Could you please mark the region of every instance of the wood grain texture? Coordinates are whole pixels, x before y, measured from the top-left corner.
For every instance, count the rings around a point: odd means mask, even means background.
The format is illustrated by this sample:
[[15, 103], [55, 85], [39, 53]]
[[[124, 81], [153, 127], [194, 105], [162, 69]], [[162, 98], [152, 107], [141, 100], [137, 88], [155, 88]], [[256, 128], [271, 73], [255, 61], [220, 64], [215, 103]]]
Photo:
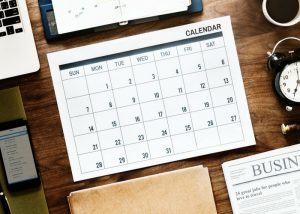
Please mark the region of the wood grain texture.
[[[69, 213], [67, 195], [72, 191], [149, 175], [202, 164], [209, 168], [218, 213], [223, 214], [232, 213], [230, 204], [221, 166], [223, 162], [294, 144], [299, 142], [300, 133], [291, 134], [285, 137], [281, 134], [280, 127], [282, 122], [296, 121], [300, 119], [299, 108], [289, 113], [285, 111], [283, 106], [277, 99], [272, 88], [272, 75], [266, 69], [266, 52], [271, 49], [278, 40], [288, 36], [295, 36], [300, 37], [299, 24], [293, 27], [281, 28], [269, 24], [263, 16], [261, 10], [261, 0], [253, 1], [227, 0], [204, 0], [204, 12], [199, 15], [184, 15], [166, 20], [138, 25], [133, 27], [127, 26], [114, 30], [75, 37], [52, 43], [47, 43], [44, 37], [39, 8], [37, 0], [27, 0], [30, 16], [41, 64], [40, 72], [20, 77], [0, 81], [0, 89], [19, 85], [20, 87], [32, 135], [33, 144], [43, 183], [50, 213]], [[49, 69], [46, 54], [50, 52], [71, 48], [138, 34], [213, 18], [226, 15], [231, 15], [233, 26], [249, 107], [257, 144], [256, 146], [180, 161], [112, 175], [80, 182], [73, 182], [67, 153]], [[287, 46], [281, 51], [287, 51], [289, 47], [294, 47], [299, 44], [287, 41]]]

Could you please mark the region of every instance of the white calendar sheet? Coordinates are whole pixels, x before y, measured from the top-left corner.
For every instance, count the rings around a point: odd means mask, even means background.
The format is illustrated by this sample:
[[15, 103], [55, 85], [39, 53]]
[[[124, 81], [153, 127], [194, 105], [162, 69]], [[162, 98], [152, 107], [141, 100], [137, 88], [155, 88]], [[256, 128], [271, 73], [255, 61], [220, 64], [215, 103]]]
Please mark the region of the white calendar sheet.
[[252, 127], [231, 24], [230, 17], [223, 17], [215, 19], [158, 31], [87, 46], [48, 54], [48, 58], [66, 143], [74, 181], [91, 178], [203, 155], [247, 146], [256, 144]]

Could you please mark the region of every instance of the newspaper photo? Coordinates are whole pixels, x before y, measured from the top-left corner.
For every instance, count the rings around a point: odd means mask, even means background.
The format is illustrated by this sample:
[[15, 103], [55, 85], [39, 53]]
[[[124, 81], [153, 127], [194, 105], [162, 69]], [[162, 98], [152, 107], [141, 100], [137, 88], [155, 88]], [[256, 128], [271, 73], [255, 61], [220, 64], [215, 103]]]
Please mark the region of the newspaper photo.
[[251, 156], [244, 158], [223, 163], [222, 166], [230, 199], [233, 213], [238, 214], [300, 214], [300, 145], [295, 145]]

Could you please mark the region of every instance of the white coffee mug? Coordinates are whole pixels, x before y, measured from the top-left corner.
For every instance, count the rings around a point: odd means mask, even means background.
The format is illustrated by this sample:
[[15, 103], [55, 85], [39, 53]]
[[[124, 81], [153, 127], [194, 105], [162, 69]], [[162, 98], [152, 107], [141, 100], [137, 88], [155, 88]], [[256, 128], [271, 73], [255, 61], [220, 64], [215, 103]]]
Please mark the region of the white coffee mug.
[[[283, 23], [278, 22], [271, 18], [267, 10], [267, 1], [269, 0], [263, 0], [262, 7], [263, 13], [267, 20], [273, 24], [279, 26], [287, 27], [290, 26], [297, 24], [299, 21], [300, 23], [300, 0], [298, 0], [299, 4], [299, 9], [298, 13], [294, 19], [289, 22]], [[281, 0], [283, 1], [285, 0]]]

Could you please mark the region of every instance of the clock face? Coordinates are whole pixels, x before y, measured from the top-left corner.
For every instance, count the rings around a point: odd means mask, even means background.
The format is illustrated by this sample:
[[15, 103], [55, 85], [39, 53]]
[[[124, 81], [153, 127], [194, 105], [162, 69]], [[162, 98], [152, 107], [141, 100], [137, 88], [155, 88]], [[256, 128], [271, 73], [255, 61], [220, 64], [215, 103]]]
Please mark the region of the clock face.
[[280, 89], [284, 96], [288, 99], [294, 102], [299, 102], [300, 104], [300, 61], [299, 61], [286, 65], [281, 74], [279, 80]]

